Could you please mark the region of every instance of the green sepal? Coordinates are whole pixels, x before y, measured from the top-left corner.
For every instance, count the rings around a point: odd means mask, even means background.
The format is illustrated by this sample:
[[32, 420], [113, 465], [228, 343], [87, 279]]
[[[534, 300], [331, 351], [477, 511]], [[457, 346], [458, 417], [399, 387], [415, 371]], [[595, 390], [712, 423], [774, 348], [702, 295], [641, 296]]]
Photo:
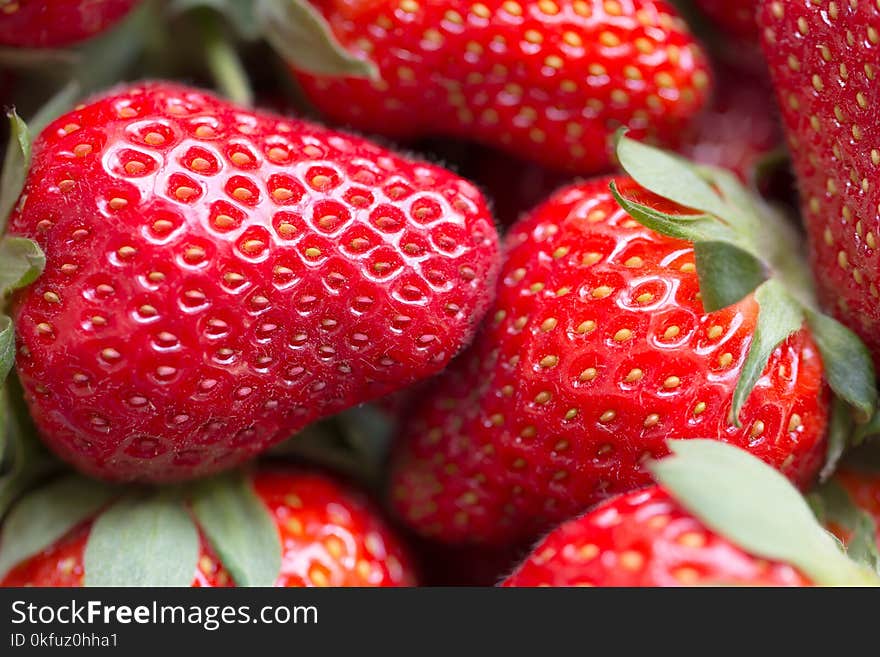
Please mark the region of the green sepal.
[[735, 304], [756, 290], [768, 277], [763, 263], [751, 254], [727, 242], [702, 241], [694, 244], [695, 259], [700, 285], [701, 299], [705, 312], [714, 312]]
[[825, 461], [819, 475], [819, 482], [825, 482], [833, 475], [851, 442], [854, 430], [852, 413], [848, 405], [835, 396], [832, 400], [828, 431], [828, 445], [826, 451]]
[[178, 14], [200, 9], [210, 9], [222, 15], [230, 25], [234, 27], [236, 33], [245, 39], [250, 40], [257, 39], [260, 35], [260, 27], [256, 17], [254, 0], [171, 0], [167, 10], [173, 14]]
[[34, 282], [42, 272], [45, 266], [46, 260], [45, 254], [37, 243], [29, 239], [21, 237], [2, 237], [0, 241], [0, 297], [13, 291], [27, 286]]
[[268, 509], [254, 493], [249, 478], [243, 473], [238, 472], [224, 475], [199, 483], [195, 488], [192, 499], [193, 512], [209, 541], [237, 586], [268, 587], [273, 586], [280, 572], [282, 548], [278, 529]]
[[858, 422], [865, 423], [873, 416], [876, 410], [878, 396], [874, 366], [870, 353], [862, 341], [850, 330], [834, 319], [826, 315], [807, 309], [805, 313], [806, 320], [823, 360], [825, 378], [836, 395], [856, 410]]
[[0, 173], [0, 234], [4, 233], [6, 224], [18, 200], [24, 186], [31, 156], [31, 147], [32, 137], [27, 125], [13, 109], [7, 113], [10, 129], [10, 137], [3, 163], [2, 173]]
[[857, 426], [853, 434], [851, 444], [856, 445], [861, 445], [868, 439], [880, 436], [880, 411], [877, 411], [867, 423]]
[[[1, 388], [14, 365], [15, 353], [15, 335], [13, 322], [8, 316], [0, 314], [0, 386]], [[0, 454], [3, 454], [3, 440], [2, 436], [4, 429], [0, 425]]]
[[666, 236], [692, 242], [713, 241], [736, 242], [736, 237], [728, 228], [709, 215], [702, 214], [681, 216], [664, 213], [643, 204], [625, 198], [613, 180], [610, 184], [610, 189], [616, 201], [631, 216], [647, 228]]
[[734, 392], [731, 413], [731, 421], [738, 427], [740, 426], [739, 415], [742, 407], [765, 370], [772, 354], [778, 346], [790, 336], [802, 328], [804, 320], [804, 311], [802, 306], [790, 295], [779, 281], [772, 279], [762, 284], [754, 294], [759, 307], [756, 325], [748, 352]]
[[354, 77], [376, 79], [379, 71], [372, 62], [355, 57], [338, 42], [325, 18], [308, 0], [254, 0], [257, 18], [263, 35], [284, 60], [298, 70], [317, 75]]
[[838, 541], [819, 524], [806, 501], [782, 474], [745, 451], [717, 440], [694, 440], [669, 440], [672, 456], [648, 465], [657, 481], [686, 509], [709, 528], [754, 556], [790, 564], [820, 586], [880, 585], [880, 576], [850, 560], [842, 551]]
[[825, 524], [834, 523], [851, 534], [845, 550], [851, 559], [870, 568], [880, 574], [880, 553], [877, 542], [877, 525], [872, 515], [856, 505], [846, 490], [836, 480], [830, 480], [814, 491], [810, 496], [810, 501], [820, 520]]
[[85, 586], [163, 587], [189, 587], [196, 572], [199, 555], [199, 537], [197, 528], [180, 499], [175, 496], [161, 493], [146, 497], [131, 495], [119, 500], [97, 517], [90, 532], [84, 554]]
[[644, 188], [666, 199], [688, 208], [701, 211], [723, 219], [729, 214], [729, 207], [719, 195], [700, 174], [698, 169], [688, 161], [679, 156], [626, 137], [625, 130], [617, 133], [617, 157], [623, 170]]
[[32, 492], [16, 503], [3, 523], [0, 539], [0, 579], [14, 566], [52, 545], [75, 527], [92, 516], [116, 494], [114, 487], [74, 475], [67, 475]]

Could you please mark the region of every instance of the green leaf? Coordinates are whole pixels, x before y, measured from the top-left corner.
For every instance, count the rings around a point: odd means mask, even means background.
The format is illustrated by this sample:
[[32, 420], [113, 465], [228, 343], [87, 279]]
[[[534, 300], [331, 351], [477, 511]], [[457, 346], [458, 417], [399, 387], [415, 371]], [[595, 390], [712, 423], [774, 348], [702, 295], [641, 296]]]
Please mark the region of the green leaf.
[[0, 241], [0, 296], [7, 294], [12, 291], [28, 286], [36, 280], [42, 272], [45, 266], [46, 260], [44, 253], [38, 244], [30, 239], [19, 237], [2, 237]]
[[733, 232], [724, 225], [708, 215], [692, 215], [682, 216], [663, 213], [643, 204], [627, 199], [620, 193], [616, 184], [613, 180], [609, 186], [612, 194], [620, 206], [637, 221], [646, 227], [659, 233], [667, 236], [692, 242], [713, 241], [719, 241], [735, 243], [737, 239]]
[[879, 585], [880, 578], [852, 561], [840, 550], [839, 543], [819, 524], [806, 501], [782, 474], [743, 450], [716, 440], [675, 440], [668, 442], [673, 455], [649, 466], [658, 482], [685, 508], [709, 528], [755, 556], [792, 565], [820, 585]]
[[56, 542], [72, 529], [93, 515], [110, 500], [115, 490], [110, 486], [74, 475], [68, 475], [43, 487], [21, 499], [13, 508], [4, 522], [0, 542], [0, 578], [14, 566]]
[[362, 60], [352, 55], [337, 41], [323, 15], [307, 0], [255, 0], [255, 9], [264, 36], [276, 51], [292, 66], [298, 70], [317, 75], [371, 78], [377, 78], [378, 72], [374, 64], [367, 60]]
[[877, 405], [877, 392], [875, 372], [871, 355], [864, 343], [851, 331], [840, 323], [828, 316], [811, 310], [806, 310], [806, 320], [822, 357], [826, 379], [835, 394], [857, 411], [858, 419], [863, 423], [873, 416]]
[[850, 444], [856, 445], [856, 446], [860, 445], [870, 438], [875, 438], [880, 436], [880, 411], [877, 411], [867, 423], [857, 426]]
[[848, 493], [837, 481], [831, 480], [821, 486], [810, 497], [814, 507], [818, 509], [820, 520], [826, 524], [832, 523], [846, 530], [850, 535], [847, 547], [847, 553], [854, 560], [880, 573], [880, 553], [877, 542], [877, 526], [872, 515], [856, 505]]
[[828, 480], [835, 472], [841, 459], [850, 443], [853, 435], [853, 424], [852, 415], [848, 406], [839, 398], [835, 397], [832, 401], [831, 412], [828, 431], [828, 446], [826, 452], [825, 462], [819, 476], [820, 483]]
[[697, 270], [700, 283], [701, 299], [706, 312], [713, 312], [733, 305], [756, 290], [767, 278], [763, 263], [747, 252], [730, 243], [705, 241], [694, 243]]
[[202, 482], [196, 487], [192, 502], [193, 512], [214, 549], [238, 586], [273, 586], [280, 572], [282, 548], [277, 527], [267, 508], [255, 494], [247, 477], [241, 473], [233, 473]]
[[683, 158], [634, 140], [622, 134], [618, 137], [617, 148], [617, 157], [623, 169], [643, 187], [664, 198], [684, 206], [726, 219], [730, 209], [719, 195], [699, 173], [695, 166]]
[[195, 524], [180, 501], [170, 496], [156, 495], [150, 498], [128, 497], [119, 501], [100, 515], [95, 522], [89, 536], [84, 555], [85, 586], [114, 586], [185, 587], [190, 585], [196, 571], [199, 554], [199, 537]]
[[178, 14], [201, 9], [211, 9], [222, 15], [230, 25], [234, 27], [237, 33], [244, 38], [250, 40], [258, 38], [260, 34], [260, 28], [256, 17], [254, 0], [172, 0], [168, 8], [170, 12]]
[[[0, 315], [0, 386], [2, 386], [14, 365], [15, 351], [15, 339], [14, 326], [12, 321], [7, 315]], [[0, 428], [0, 433], [4, 432], [1, 426]], [[2, 449], [0, 449], [0, 454], [2, 454]]]
[[739, 413], [767, 366], [770, 357], [775, 349], [791, 335], [801, 329], [804, 319], [803, 307], [790, 295], [779, 281], [772, 279], [762, 284], [756, 291], [755, 296], [759, 309], [756, 326], [746, 359], [734, 392], [731, 418], [736, 426], [740, 426]]
[[31, 135], [26, 124], [13, 109], [7, 113], [10, 125], [10, 137], [6, 152], [0, 177], [0, 234], [4, 233], [6, 223], [16, 204], [23, 189], [31, 157]]

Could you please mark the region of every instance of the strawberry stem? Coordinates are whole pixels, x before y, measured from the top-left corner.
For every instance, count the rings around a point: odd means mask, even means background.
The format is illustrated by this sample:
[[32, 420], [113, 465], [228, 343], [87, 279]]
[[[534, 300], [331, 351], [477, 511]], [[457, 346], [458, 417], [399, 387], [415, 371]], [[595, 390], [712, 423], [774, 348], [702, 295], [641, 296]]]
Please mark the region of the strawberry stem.
[[224, 95], [237, 104], [248, 106], [253, 104], [254, 96], [248, 75], [236, 49], [231, 42], [221, 24], [217, 15], [209, 11], [205, 11], [199, 19], [202, 42], [206, 59], [206, 64], [218, 88]]

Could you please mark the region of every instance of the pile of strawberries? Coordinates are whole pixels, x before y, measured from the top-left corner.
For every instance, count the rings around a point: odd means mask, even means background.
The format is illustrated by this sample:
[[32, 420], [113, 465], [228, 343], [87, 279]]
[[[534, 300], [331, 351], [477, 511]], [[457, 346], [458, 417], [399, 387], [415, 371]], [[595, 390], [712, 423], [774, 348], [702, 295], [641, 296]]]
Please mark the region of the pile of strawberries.
[[437, 585], [570, 586], [880, 585], [880, 478], [876, 373], [880, 349], [880, 2], [811, 0], [666, 3], [661, 0], [253, 0], [0, 0], [0, 92], [10, 118], [0, 191], [0, 582], [5, 586], [392, 586]]

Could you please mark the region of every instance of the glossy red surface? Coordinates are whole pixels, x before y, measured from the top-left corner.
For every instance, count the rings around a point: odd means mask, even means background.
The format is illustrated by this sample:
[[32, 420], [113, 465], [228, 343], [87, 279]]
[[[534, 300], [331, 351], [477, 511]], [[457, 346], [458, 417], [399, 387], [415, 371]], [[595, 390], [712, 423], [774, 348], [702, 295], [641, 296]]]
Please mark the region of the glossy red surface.
[[612, 170], [611, 138], [620, 125], [630, 126], [634, 135], [671, 143], [705, 105], [710, 81], [704, 54], [670, 5], [661, 1], [542, 0], [525, 2], [497, 0], [474, 3], [457, 0], [386, 0], [362, 2], [316, 0], [339, 42], [355, 55], [376, 64], [379, 80], [297, 75], [309, 98], [325, 115], [342, 124], [393, 137], [452, 136], [482, 142], [550, 167], [588, 175]]
[[185, 479], [234, 466], [318, 419], [406, 386], [441, 370], [470, 338], [489, 301], [497, 266], [499, 240], [482, 196], [471, 184], [439, 167], [400, 157], [367, 141], [294, 120], [247, 112], [196, 90], [159, 82], [120, 89], [53, 122], [35, 142], [33, 162], [19, 208], [9, 223], [11, 233], [36, 238], [48, 256], [45, 274], [17, 298], [18, 371], [34, 418], [44, 439], [57, 453], [88, 474], [110, 479], [160, 481]]
[[610, 500], [579, 518], [565, 523], [550, 533], [502, 585], [507, 587], [570, 586], [664, 587], [677, 586], [808, 586], [810, 581], [791, 566], [755, 558], [708, 529], [685, 511], [660, 488], [654, 487]]
[[[637, 223], [619, 207], [608, 189], [609, 178], [564, 188], [510, 230], [496, 300], [474, 345], [438, 379], [432, 391], [411, 410], [396, 447], [391, 486], [394, 504], [402, 518], [420, 533], [451, 543], [483, 542], [499, 545], [529, 538], [607, 497], [651, 483], [644, 461], [667, 454], [666, 439], [715, 438], [740, 446], [777, 468], [802, 487], [810, 484], [824, 457], [828, 398], [820, 356], [810, 336], [802, 330], [778, 347], [741, 411], [741, 428], [730, 423], [732, 398], [753, 334], [758, 306], [751, 295], [730, 308], [707, 314], [702, 307], [692, 244], [660, 236]], [[664, 211], [682, 211], [622, 179], [617, 179], [623, 194]]]

